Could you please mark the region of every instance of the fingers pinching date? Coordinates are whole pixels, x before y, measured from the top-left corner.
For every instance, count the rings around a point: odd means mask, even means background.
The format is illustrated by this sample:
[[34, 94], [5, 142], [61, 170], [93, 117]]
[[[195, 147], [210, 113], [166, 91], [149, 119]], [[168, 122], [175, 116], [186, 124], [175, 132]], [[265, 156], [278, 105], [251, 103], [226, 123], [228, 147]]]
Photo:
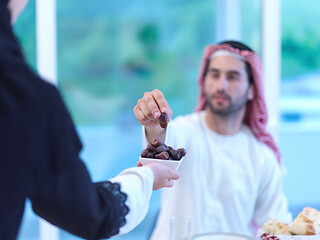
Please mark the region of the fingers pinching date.
[[168, 117], [167, 113], [161, 113], [160, 117], [159, 118], [159, 123], [162, 128], [166, 128], [168, 123]]
[[179, 160], [186, 155], [186, 151], [184, 148], [180, 148], [176, 150], [169, 146], [163, 143], [160, 139], [157, 139], [153, 142], [148, 144], [146, 149], [142, 150], [141, 155], [141, 157], [146, 158], [153, 158], [165, 160]]

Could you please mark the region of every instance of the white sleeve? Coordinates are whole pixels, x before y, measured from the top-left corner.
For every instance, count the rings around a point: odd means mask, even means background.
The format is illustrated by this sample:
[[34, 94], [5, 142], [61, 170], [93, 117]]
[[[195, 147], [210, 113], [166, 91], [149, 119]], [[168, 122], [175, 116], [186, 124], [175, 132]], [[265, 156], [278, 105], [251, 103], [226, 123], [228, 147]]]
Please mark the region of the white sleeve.
[[123, 234], [128, 232], [135, 228], [145, 217], [149, 208], [149, 203], [152, 192], [153, 186], [154, 175], [151, 169], [147, 167], [134, 167], [125, 170], [118, 175], [114, 178], [113, 178], [108, 181], [120, 183], [121, 187], [121, 192], [127, 194], [126, 204], [129, 208], [129, 212], [126, 216], [126, 223], [120, 230], [119, 234]]
[[282, 222], [286, 223], [290, 223], [292, 220], [292, 214], [289, 212], [287, 199], [283, 192], [282, 185], [282, 173], [281, 168], [277, 162], [275, 158], [273, 153], [270, 153], [265, 160], [264, 169], [263, 173], [261, 177], [261, 183], [259, 189], [257, 201], [255, 210], [254, 219], [260, 227], [269, 219], [275, 219]]

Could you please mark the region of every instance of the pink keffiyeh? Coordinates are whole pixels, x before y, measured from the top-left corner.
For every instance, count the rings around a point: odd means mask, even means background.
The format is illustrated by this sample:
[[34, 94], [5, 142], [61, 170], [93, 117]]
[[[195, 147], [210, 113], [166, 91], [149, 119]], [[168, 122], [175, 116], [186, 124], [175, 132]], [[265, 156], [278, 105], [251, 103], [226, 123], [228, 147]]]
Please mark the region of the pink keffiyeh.
[[227, 44], [223, 44], [221, 45], [211, 45], [207, 46], [204, 50], [198, 81], [200, 86], [200, 94], [198, 104], [196, 108], [196, 111], [204, 110], [205, 106], [204, 83], [204, 73], [206, 65], [208, 59], [212, 54], [218, 50], [226, 50], [233, 53], [237, 54], [245, 58], [251, 67], [254, 81], [255, 94], [254, 99], [248, 102], [244, 119], [244, 123], [251, 128], [252, 132], [258, 140], [266, 144], [275, 154], [279, 163], [281, 163], [281, 158], [279, 150], [274, 141], [272, 137], [266, 130], [266, 126], [268, 118], [267, 110], [265, 101], [264, 97], [263, 76], [262, 67], [260, 59], [258, 55], [253, 52], [245, 50], [240, 50], [232, 47]]

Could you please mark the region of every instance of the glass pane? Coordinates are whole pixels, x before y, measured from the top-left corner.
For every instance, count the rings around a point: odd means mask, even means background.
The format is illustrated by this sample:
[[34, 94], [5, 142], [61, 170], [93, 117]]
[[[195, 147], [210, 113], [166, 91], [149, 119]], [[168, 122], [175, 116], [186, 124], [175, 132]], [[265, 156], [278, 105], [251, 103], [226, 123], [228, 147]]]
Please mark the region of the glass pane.
[[315, 190], [315, 185], [309, 183], [319, 181], [319, 177], [314, 169], [318, 169], [320, 166], [318, 159], [320, 152], [317, 144], [320, 140], [320, 64], [320, 60], [319, 56], [320, 52], [320, 30], [318, 26], [319, 18], [318, 10], [320, 6], [320, 2], [313, 0], [300, 1], [296, 0], [282, 0], [282, 72], [280, 108], [281, 112], [281, 123], [280, 127], [281, 141], [281, 148], [283, 156], [283, 160], [288, 170], [288, 174], [285, 178], [284, 186], [294, 215], [301, 211], [303, 207], [312, 206], [319, 208], [320, 195]]
[[214, 41], [214, 15], [214, 2], [206, 0], [196, 1], [133, 1], [110, 1], [96, 0], [89, 5], [84, 1], [58, 1], [59, 86], [76, 122], [80, 125], [97, 125], [112, 124], [118, 121], [132, 121], [132, 109], [138, 99], [147, 91], [157, 88], [163, 91], [174, 109], [180, 114], [193, 109], [197, 95], [196, 86], [196, 80], [200, 57], [204, 46]]
[[242, 3], [242, 12], [241, 10], [242, 18], [242, 38], [244, 43], [245, 43], [257, 53], [261, 56], [262, 38], [262, 31], [261, 24], [262, 26], [261, 17], [261, 9], [262, 1], [250, 0], [243, 0]]
[[15, 24], [14, 25], [14, 29], [15, 33], [19, 40], [26, 59], [26, 60], [31, 67], [35, 70], [36, 70], [36, 35], [35, 12], [35, 2], [34, 0], [30, 0], [24, 11], [22, 13]]
[[320, 58], [318, 57], [320, 53], [320, 31], [316, 20], [318, 17], [317, 9], [320, 5], [320, 2], [311, 0], [303, 2], [298, 1], [282, 0], [282, 83], [281, 87], [282, 103], [282, 117], [284, 121], [298, 123], [300, 127], [319, 128], [320, 126], [318, 122], [320, 115], [319, 107], [320, 101], [320, 83], [319, 78]]

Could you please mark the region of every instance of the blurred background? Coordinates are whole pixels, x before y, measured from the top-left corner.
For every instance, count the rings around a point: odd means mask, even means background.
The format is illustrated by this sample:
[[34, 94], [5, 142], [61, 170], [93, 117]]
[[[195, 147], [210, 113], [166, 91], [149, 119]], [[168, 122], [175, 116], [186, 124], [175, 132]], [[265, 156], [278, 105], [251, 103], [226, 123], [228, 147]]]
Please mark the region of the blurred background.
[[[215, 43], [222, 40], [224, 8], [231, 8], [236, 14], [227, 16], [237, 24], [234, 35], [261, 55], [265, 39], [262, 36], [263, 1], [257, 0], [196, 0], [161, 0], [157, 1], [139, 0], [93, 0], [89, 2], [82, 0], [56, 0], [57, 62], [57, 84], [71, 114], [84, 145], [81, 157], [87, 165], [93, 180], [98, 181], [113, 177], [126, 168], [135, 166], [142, 148], [141, 135], [141, 128], [135, 118], [132, 110], [138, 99], [142, 97], [144, 92], [158, 88], [164, 93], [176, 116], [192, 112], [196, 104], [198, 93], [197, 78], [202, 52], [205, 45]], [[320, 125], [320, 43], [319, 13], [320, 2], [316, 0], [279, 0], [280, 19], [279, 23], [281, 51], [280, 67], [281, 73], [274, 95], [277, 105], [272, 107], [278, 112], [277, 137], [287, 172], [284, 178], [284, 190], [288, 198], [290, 208], [294, 217], [306, 206], [312, 206], [320, 209], [319, 176], [320, 163], [319, 159]], [[14, 27], [31, 67], [37, 72], [36, 35], [36, 1], [30, 0], [27, 8]], [[153, 193], [149, 212], [145, 220], [133, 231], [126, 235], [114, 238], [119, 240], [132, 239], [148, 239], [159, 205], [160, 191]], [[32, 213], [29, 202], [27, 203], [19, 240], [40, 239], [39, 218]], [[67, 240], [79, 239], [59, 230], [57, 239]], [[266, 94], [272, 99], [273, 92]]]

